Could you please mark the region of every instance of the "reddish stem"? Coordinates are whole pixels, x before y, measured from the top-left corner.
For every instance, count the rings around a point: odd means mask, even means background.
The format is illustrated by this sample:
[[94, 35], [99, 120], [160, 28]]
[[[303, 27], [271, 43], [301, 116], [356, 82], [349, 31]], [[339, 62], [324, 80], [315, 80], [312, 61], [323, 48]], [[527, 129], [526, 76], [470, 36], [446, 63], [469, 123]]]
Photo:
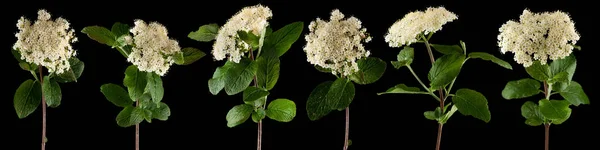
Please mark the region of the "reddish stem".
[[[140, 149], [139, 146], [139, 127], [140, 127], [139, 123], [135, 125], [135, 131], [136, 129], [135, 134], [135, 150], [139, 150]], [[136, 103], [136, 107], [139, 106], [139, 100], [137, 100]]]
[[[257, 142], [257, 150], [261, 150], [262, 148], [262, 120], [259, 120], [258, 124]], [[251, 60], [255, 60], [252, 49], [249, 50], [250, 58]], [[253, 78], [254, 86], [257, 87], [258, 87], [257, 78], [255, 75]], [[264, 109], [264, 106], [263, 107]]]
[[345, 129], [345, 138], [344, 149], [342, 150], [347, 150], [349, 145], [349, 117], [350, 119], [349, 107], [347, 107], [346, 110], [346, 114]]
[[[45, 150], [46, 138], [46, 110], [47, 106], [46, 105], [46, 101], [44, 95], [43, 89], [41, 90], [42, 96], [42, 116], [42, 138], [41, 149], [44, 150]], [[43, 76], [42, 67], [40, 64], [38, 71], [39, 69], [39, 73], [40, 79], [39, 77], [40, 83], [40, 85], [43, 85]]]
[[547, 123], [545, 125], [545, 150], [549, 150], [549, 133], [550, 125], [551, 124]]

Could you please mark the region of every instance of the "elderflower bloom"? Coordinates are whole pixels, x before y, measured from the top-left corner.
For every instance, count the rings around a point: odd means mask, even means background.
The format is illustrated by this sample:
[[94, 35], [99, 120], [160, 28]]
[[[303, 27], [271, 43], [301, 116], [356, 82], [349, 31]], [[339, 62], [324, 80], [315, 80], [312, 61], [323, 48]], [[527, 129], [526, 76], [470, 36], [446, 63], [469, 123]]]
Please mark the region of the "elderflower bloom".
[[270, 8], [260, 5], [245, 7], [233, 16], [220, 28], [216, 37], [216, 40], [213, 46], [212, 54], [216, 60], [224, 60], [227, 56], [231, 62], [239, 63], [239, 62], [244, 53], [250, 49], [250, 45], [239, 38], [237, 32], [240, 31], [244, 31], [252, 33], [259, 36], [263, 33], [268, 25], [267, 20], [272, 17], [272, 13]]
[[531, 66], [535, 60], [539, 60], [541, 64], [546, 64], [548, 59], [552, 60], [561, 59], [572, 54], [573, 45], [580, 39], [580, 36], [575, 29], [573, 22], [568, 14], [560, 11], [537, 13], [533, 13], [526, 9], [521, 14], [519, 22], [511, 21], [507, 22], [499, 28], [500, 33], [498, 36], [498, 45], [501, 49], [502, 53], [510, 52], [514, 53], [514, 60], [525, 67]]
[[163, 77], [174, 62], [174, 55], [180, 52], [180, 48], [177, 41], [169, 38], [166, 27], [156, 22], [152, 22], [147, 25], [143, 20], [139, 20], [135, 20], [135, 25], [130, 31], [133, 35], [133, 42], [135, 45], [132, 49], [132, 51], [129, 55], [127, 60], [138, 67], [139, 71], [153, 72]]
[[430, 33], [434, 33], [442, 29], [442, 26], [449, 22], [451, 22], [459, 18], [457, 15], [447, 10], [443, 7], [438, 7], [436, 8], [430, 7], [425, 11], [417, 11], [411, 12], [407, 14], [401, 19], [397, 21], [389, 28], [388, 32], [385, 36], [385, 40], [389, 45], [391, 47], [400, 47], [404, 45], [409, 45], [416, 42], [420, 39], [419, 35], [426, 35]]
[[22, 59], [29, 63], [32, 63], [46, 67], [50, 73], [60, 74], [70, 69], [70, 64], [68, 60], [76, 55], [76, 51], [72, 48], [71, 43], [77, 42], [77, 38], [74, 35], [74, 30], [70, 29], [70, 23], [66, 20], [60, 17], [55, 20], [51, 20], [51, 15], [46, 10], [42, 9], [38, 11], [38, 19], [32, 24], [29, 20], [22, 17], [18, 20], [17, 25], [20, 32], [16, 33], [17, 41], [13, 46], [13, 49], [19, 51]]
[[304, 37], [307, 42], [304, 49], [307, 55], [307, 61], [314, 65], [318, 65], [322, 67], [331, 69], [333, 74], [340, 74], [344, 76], [347, 76], [359, 70], [356, 60], [370, 56], [370, 52], [364, 49], [362, 42], [369, 42], [371, 38], [366, 31], [366, 28], [362, 28], [360, 20], [355, 17], [351, 17], [344, 19], [345, 16], [336, 8], [331, 14], [329, 22], [322, 20], [319, 18], [309, 24], [309, 34]]

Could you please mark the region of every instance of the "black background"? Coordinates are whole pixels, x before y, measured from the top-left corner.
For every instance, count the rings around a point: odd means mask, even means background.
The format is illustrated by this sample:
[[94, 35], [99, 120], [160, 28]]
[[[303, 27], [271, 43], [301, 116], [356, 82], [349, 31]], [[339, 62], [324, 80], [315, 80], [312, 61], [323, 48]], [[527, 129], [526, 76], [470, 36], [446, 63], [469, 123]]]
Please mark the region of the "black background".
[[[593, 71], [596, 67], [594, 35], [594, 14], [583, 2], [567, 1], [510, 2], [506, 1], [439, 1], [368, 1], [191, 1], [141, 1], [137, 2], [119, 1], [42, 2], [10, 1], [15, 4], [3, 4], [2, 40], [5, 51], [2, 55], [4, 74], [1, 99], [2, 149], [38, 149], [40, 145], [41, 123], [41, 108], [25, 119], [18, 119], [13, 107], [13, 94], [22, 81], [32, 78], [29, 73], [21, 70], [8, 51], [17, 39], [13, 36], [18, 30], [15, 25], [21, 15], [35, 21], [38, 9], [47, 9], [54, 17], [61, 16], [70, 21], [80, 41], [73, 45], [78, 51], [78, 58], [85, 62], [85, 69], [78, 83], [62, 84], [63, 100], [60, 108], [48, 109], [47, 149], [105, 149], [126, 150], [134, 148], [134, 127], [124, 128], [118, 127], [114, 119], [121, 109], [106, 100], [98, 88], [105, 83], [115, 83], [121, 85], [125, 70], [129, 63], [115, 50], [92, 40], [80, 32], [83, 27], [94, 25], [109, 27], [116, 21], [133, 25], [133, 20], [158, 21], [168, 28], [170, 36], [178, 40], [182, 47], [196, 47], [209, 54], [213, 43], [200, 43], [186, 37], [189, 32], [197, 30], [200, 25], [211, 23], [222, 24], [242, 7], [260, 3], [270, 7], [274, 14], [269, 23], [276, 29], [295, 21], [303, 21], [305, 25], [303, 35], [281, 59], [281, 76], [269, 98], [287, 98], [297, 102], [297, 116], [291, 123], [281, 123], [268, 119], [264, 120], [263, 150], [342, 149], [344, 134], [344, 113], [336, 111], [317, 121], [309, 121], [306, 113], [305, 104], [309, 94], [319, 83], [336, 78], [332, 75], [316, 71], [306, 60], [306, 56], [302, 49], [305, 44], [304, 36], [308, 30], [306, 26], [317, 17], [328, 19], [332, 10], [338, 8], [347, 16], [356, 16], [374, 37], [371, 43], [366, 44], [372, 55], [388, 62], [395, 59], [400, 48], [389, 48], [383, 37], [391, 25], [410, 11], [423, 10], [430, 6], [443, 6], [458, 15], [459, 19], [444, 26], [442, 30], [435, 34], [431, 42], [439, 44], [458, 44], [459, 39], [465, 41], [467, 50], [487, 52], [511, 63], [515, 70], [508, 70], [487, 61], [471, 60], [466, 63], [454, 87], [475, 89], [487, 96], [492, 116], [491, 122], [487, 123], [458, 113], [453, 116], [444, 127], [442, 149], [542, 149], [544, 145], [544, 131], [542, 126], [532, 127], [524, 124], [524, 119], [520, 114], [520, 107], [526, 100], [537, 101], [541, 96], [520, 100], [504, 100], [500, 94], [507, 81], [528, 77], [522, 66], [514, 63], [512, 54], [501, 55], [496, 45], [499, 26], [511, 19], [517, 19], [524, 9], [528, 8], [535, 12], [561, 10], [570, 13], [582, 38], [578, 43], [584, 50], [574, 52], [578, 60], [577, 72], [574, 77], [584, 88], [593, 104], [573, 107], [571, 118], [564, 124], [551, 127], [551, 149], [591, 149], [598, 141], [596, 125], [592, 120], [598, 119], [598, 113], [591, 110], [595, 100]], [[230, 108], [242, 102], [241, 95], [227, 96], [222, 92], [216, 96], [210, 95], [206, 82], [212, 75], [214, 69], [225, 62], [213, 62], [212, 55], [208, 56], [191, 65], [172, 67], [163, 79], [165, 90], [164, 102], [170, 106], [172, 114], [167, 122], [154, 120], [151, 124], [144, 122], [141, 126], [141, 149], [256, 149], [256, 124], [249, 120], [242, 125], [232, 128], [226, 126], [225, 116]], [[353, 144], [350, 149], [358, 150], [387, 149], [434, 149], [437, 130], [437, 123], [423, 118], [423, 112], [434, 109], [439, 103], [427, 95], [375, 95], [399, 83], [419, 86], [406, 68], [395, 70], [390, 64], [383, 77], [373, 85], [356, 85], [356, 95], [350, 110], [350, 134]], [[416, 49], [413, 67], [424, 81], [431, 64], [422, 44], [413, 44]]]

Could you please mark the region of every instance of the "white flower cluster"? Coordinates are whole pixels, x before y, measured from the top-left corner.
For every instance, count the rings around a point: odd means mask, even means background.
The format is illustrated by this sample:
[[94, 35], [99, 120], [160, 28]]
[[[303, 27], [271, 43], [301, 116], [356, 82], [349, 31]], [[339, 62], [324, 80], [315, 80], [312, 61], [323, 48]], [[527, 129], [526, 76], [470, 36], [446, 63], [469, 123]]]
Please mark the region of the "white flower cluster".
[[135, 25], [130, 31], [133, 35], [133, 41], [135, 45], [132, 49], [132, 51], [129, 55], [127, 60], [133, 64], [137, 66], [140, 71], [153, 72], [163, 77], [174, 62], [173, 56], [181, 51], [177, 41], [169, 38], [167, 30], [163, 25], [156, 22], [152, 22], [147, 24], [142, 20], [135, 20]]
[[229, 60], [238, 63], [243, 55], [250, 47], [250, 45], [239, 38], [237, 32], [242, 31], [250, 32], [254, 34], [259, 36], [265, 30], [268, 25], [267, 20], [272, 17], [272, 13], [270, 8], [260, 5], [245, 7], [233, 16], [219, 29], [217, 37], [215, 42], [213, 46], [212, 54], [216, 60], [222, 60], [229, 56]]
[[442, 29], [442, 26], [449, 22], [451, 22], [459, 18], [457, 15], [447, 10], [443, 7], [439, 7], [435, 8], [430, 7], [425, 11], [417, 11], [411, 12], [407, 14], [401, 19], [397, 21], [389, 28], [388, 32], [385, 36], [385, 40], [389, 45], [391, 47], [400, 47], [404, 45], [409, 45], [416, 42], [420, 39], [420, 34], [426, 35], [430, 33], [434, 33]]
[[526, 9], [525, 9], [520, 17], [519, 22], [511, 21], [507, 22], [499, 28], [500, 33], [498, 36], [498, 45], [501, 49], [501, 53], [514, 52], [514, 60], [525, 67], [528, 67], [532, 65], [534, 60], [539, 60], [541, 64], [546, 64], [548, 58], [552, 60], [561, 59], [571, 54], [574, 47], [573, 46], [580, 38], [580, 36], [575, 29], [574, 24], [569, 15], [561, 11], [537, 13], [533, 13]]
[[304, 37], [307, 43], [304, 49], [307, 55], [307, 61], [312, 64], [322, 66], [320, 67], [331, 69], [333, 74], [340, 74], [344, 76], [347, 76], [359, 70], [356, 60], [370, 56], [370, 52], [364, 49], [362, 42], [369, 42], [371, 38], [366, 31], [366, 28], [362, 28], [361, 21], [355, 17], [350, 17], [344, 20], [344, 15], [337, 8], [331, 12], [330, 22], [327, 22], [318, 18], [310, 23], [309, 28], [310, 33]]
[[38, 19], [32, 24], [29, 20], [22, 17], [18, 20], [17, 25], [20, 32], [16, 33], [17, 41], [12, 48], [19, 51], [22, 59], [29, 63], [32, 63], [46, 67], [50, 73], [60, 74], [70, 69], [70, 64], [68, 60], [76, 55], [76, 51], [72, 48], [71, 43], [78, 41], [74, 34], [74, 30], [70, 29], [70, 23], [66, 20], [60, 17], [55, 20], [51, 20], [51, 15], [46, 10], [42, 9], [38, 11]]

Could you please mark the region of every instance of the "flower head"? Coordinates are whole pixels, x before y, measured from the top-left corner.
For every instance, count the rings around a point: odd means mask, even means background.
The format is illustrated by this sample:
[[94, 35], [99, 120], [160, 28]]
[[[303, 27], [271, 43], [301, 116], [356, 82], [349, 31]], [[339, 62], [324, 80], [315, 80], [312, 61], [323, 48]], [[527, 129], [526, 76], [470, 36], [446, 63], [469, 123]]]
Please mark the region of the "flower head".
[[70, 64], [68, 60], [72, 57], [76, 55], [76, 51], [72, 48], [71, 43], [78, 41], [74, 34], [74, 29], [69, 29], [70, 24], [68, 21], [60, 17], [55, 20], [51, 20], [51, 15], [46, 10], [42, 9], [38, 11], [38, 19], [32, 24], [29, 20], [22, 17], [17, 21], [17, 26], [20, 31], [16, 33], [17, 41], [13, 46], [13, 49], [19, 51], [22, 59], [29, 63], [32, 63], [46, 67], [50, 73], [60, 74], [70, 69]]
[[436, 8], [430, 7], [425, 11], [417, 11], [411, 12], [407, 14], [401, 19], [397, 21], [389, 28], [388, 32], [385, 36], [385, 40], [389, 45], [391, 47], [400, 47], [404, 45], [409, 45], [418, 41], [420, 35], [426, 35], [430, 33], [434, 33], [442, 29], [442, 26], [449, 22], [451, 22], [458, 19], [457, 15], [447, 10], [443, 7], [438, 7]]
[[180, 52], [180, 48], [177, 41], [169, 38], [167, 30], [163, 25], [156, 22], [152, 22], [147, 24], [142, 20], [135, 20], [135, 26], [130, 31], [133, 35], [133, 43], [136, 45], [132, 47], [132, 51], [129, 55], [127, 60], [138, 67], [139, 71], [153, 72], [163, 77], [174, 62], [174, 55]]
[[533, 13], [526, 9], [521, 14], [519, 22], [511, 21], [507, 22], [499, 28], [500, 33], [498, 36], [498, 45], [501, 49], [501, 53], [514, 52], [514, 60], [525, 67], [528, 67], [532, 65], [534, 60], [539, 60], [541, 64], [546, 64], [548, 59], [552, 60], [561, 59], [571, 54], [574, 47], [572, 46], [581, 38], [575, 29], [574, 24], [568, 14], [560, 11], [537, 13]]
[[362, 28], [360, 20], [354, 17], [350, 17], [344, 20], [344, 15], [339, 10], [335, 9], [331, 14], [330, 21], [325, 21], [318, 18], [309, 24], [309, 34], [304, 37], [307, 43], [304, 49], [307, 55], [307, 61], [312, 64], [322, 66], [320, 67], [331, 69], [333, 74], [340, 74], [344, 76], [350, 75], [358, 70], [357, 60], [370, 55], [370, 52], [364, 49], [362, 42], [369, 42], [371, 38], [366, 31], [366, 28]]
[[217, 37], [215, 42], [213, 46], [212, 54], [216, 60], [222, 60], [228, 57], [230, 61], [238, 63], [241, 58], [244, 54], [250, 47], [250, 45], [242, 40], [238, 36], [238, 31], [244, 31], [252, 33], [255, 35], [259, 35], [265, 30], [268, 25], [267, 20], [272, 17], [272, 13], [270, 8], [260, 5], [256, 5], [243, 8], [233, 16], [219, 29]]

